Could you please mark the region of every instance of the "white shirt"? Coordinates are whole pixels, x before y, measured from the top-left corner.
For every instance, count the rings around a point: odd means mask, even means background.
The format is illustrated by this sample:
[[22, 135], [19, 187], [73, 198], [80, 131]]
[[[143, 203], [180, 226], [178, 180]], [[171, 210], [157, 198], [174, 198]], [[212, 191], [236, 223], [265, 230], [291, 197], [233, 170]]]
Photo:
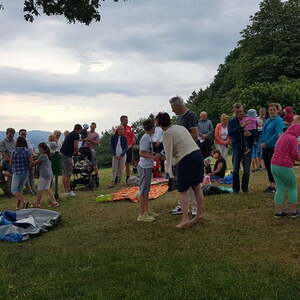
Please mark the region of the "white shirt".
[[155, 131], [152, 137], [154, 143], [157, 142], [162, 142], [163, 138], [163, 132], [162, 128], [157, 126], [156, 128], [155, 126]]
[[121, 155], [123, 151], [121, 145], [121, 135], [120, 137], [119, 135], [117, 144], [116, 149], [116, 156], [121, 156]]
[[220, 133], [221, 139], [226, 140], [227, 140], [228, 136], [228, 129], [226, 126], [225, 129], [222, 125], [221, 128], [221, 132]]

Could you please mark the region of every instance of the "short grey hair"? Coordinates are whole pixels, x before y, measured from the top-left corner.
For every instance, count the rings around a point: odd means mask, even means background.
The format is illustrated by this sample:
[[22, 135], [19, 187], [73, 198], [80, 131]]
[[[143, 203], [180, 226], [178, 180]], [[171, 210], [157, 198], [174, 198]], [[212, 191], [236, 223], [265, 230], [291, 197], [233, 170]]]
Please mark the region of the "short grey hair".
[[180, 97], [180, 96], [176, 96], [172, 98], [169, 100], [169, 102], [171, 105], [175, 105], [184, 106], [184, 102], [183, 98]]

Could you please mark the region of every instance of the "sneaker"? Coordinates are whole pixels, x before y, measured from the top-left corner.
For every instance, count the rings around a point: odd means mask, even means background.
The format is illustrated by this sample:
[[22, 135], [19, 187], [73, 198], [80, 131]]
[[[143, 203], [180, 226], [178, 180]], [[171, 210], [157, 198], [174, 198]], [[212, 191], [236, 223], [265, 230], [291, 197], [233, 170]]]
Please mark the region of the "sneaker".
[[197, 216], [197, 208], [192, 208], [191, 211], [192, 218], [193, 217]]
[[300, 213], [297, 209], [296, 211], [289, 214], [290, 217], [292, 218], [296, 218], [300, 216]]
[[155, 218], [154, 217], [149, 215], [150, 214], [146, 214], [142, 215], [139, 215], [137, 219], [138, 222], [154, 222], [155, 220]]
[[69, 196], [73, 197], [76, 196], [75, 192], [74, 191], [70, 191], [69, 194]]
[[274, 218], [279, 219], [283, 217], [285, 217], [289, 215], [285, 212], [282, 212], [274, 214]]
[[272, 187], [269, 187], [265, 189], [264, 192], [265, 193], [275, 193], [276, 191], [276, 189]]
[[182, 214], [181, 206], [180, 205], [176, 206], [172, 211], [171, 209], [171, 214], [175, 215], [179, 215]]
[[159, 216], [159, 214], [153, 211], [149, 211], [148, 214], [150, 216], [154, 217], [155, 218]]

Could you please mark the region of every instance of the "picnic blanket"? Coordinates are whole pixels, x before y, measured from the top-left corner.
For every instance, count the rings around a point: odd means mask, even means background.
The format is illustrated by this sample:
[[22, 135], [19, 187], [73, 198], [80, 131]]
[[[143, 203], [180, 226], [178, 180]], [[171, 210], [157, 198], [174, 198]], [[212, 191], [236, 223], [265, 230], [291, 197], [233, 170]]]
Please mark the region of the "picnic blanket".
[[[139, 202], [138, 195], [139, 187], [128, 187], [130, 188], [125, 188], [120, 190], [120, 191], [113, 193], [109, 195], [102, 195], [98, 197], [97, 196], [97, 201], [101, 202], [112, 201], [121, 201], [128, 200], [132, 202], [137, 203]], [[168, 185], [166, 184], [152, 184], [151, 187], [149, 194], [149, 200], [157, 199], [158, 198], [168, 192]]]
[[11, 210], [0, 212], [0, 240], [5, 241], [15, 242], [19, 242], [27, 240], [31, 237], [35, 236], [48, 231], [57, 224], [61, 216], [58, 212], [50, 210], [33, 208], [35, 209], [24, 209], [15, 211]]

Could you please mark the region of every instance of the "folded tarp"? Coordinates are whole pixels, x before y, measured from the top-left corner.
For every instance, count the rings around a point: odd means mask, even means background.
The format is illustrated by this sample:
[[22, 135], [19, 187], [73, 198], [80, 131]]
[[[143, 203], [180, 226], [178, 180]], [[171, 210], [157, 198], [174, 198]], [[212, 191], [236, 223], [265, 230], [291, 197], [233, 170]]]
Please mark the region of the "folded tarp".
[[50, 210], [33, 208], [35, 209], [24, 209], [15, 211], [11, 210], [4, 211], [0, 213], [0, 240], [14, 242], [19, 242], [24, 241], [32, 237], [48, 231], [56, 225], [60, 219], [61, 216], [58, 212]]

